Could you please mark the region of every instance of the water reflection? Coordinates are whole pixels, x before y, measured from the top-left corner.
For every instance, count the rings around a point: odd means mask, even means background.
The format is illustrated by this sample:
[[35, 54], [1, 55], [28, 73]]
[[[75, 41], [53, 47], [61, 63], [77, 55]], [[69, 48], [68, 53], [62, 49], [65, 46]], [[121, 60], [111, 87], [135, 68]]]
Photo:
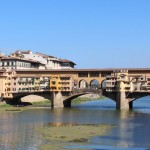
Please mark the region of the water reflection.
[[118, 137], [118, 140], [117, 145], [125, 147], [150, 147], [149, 141], [150, 137], [150, 132], [149, 127], [150, 123], [149, 118], [150, 120], [150, 116], [146, 114], [139, 115], [138, 113], [130, 113], [130, 115], [125, 119], [121, 119], [119, 124], [118, 125], [118, 129], [113, 131], [112, 134], [116, 134], [117, 133], [116, 137]]
[[23, 113], [16, 113], [4, 112], [0, 114], [0, 149], [7, 150], [30, 150], [30, 149], [34, 150], [34, 146], [35, 147], [38, 145], [43, 143], [39, 134], [37, 137], [36, 131], [37, 133], [37, 128], [41, 128], [43, 126], [43, 122], [31, 122], [29, 123], [30, 118], [29, 120], [27, 117], [23, 119], [22, 116], [23, 118], [25, 114]]
[[[123, 148], [130, 149], [136, 147], [136, 148], [140, 147], [145, 148], [145, 147], [149, 148], [150, 146], [149, 140], [150, 138], [150, 129], [149, 131], [150, 123], [150, 114], [148, 114], [142, 113], [136, 110], [128, 111], [116, 111], [116, 112], [113, 117], [113, 115], [110, 115], [115, 119], [114, 124], [117, 126], [111, 131], [110, 135], [101, 137], [97, 137], [92, 140], [97, 141], [98, 144], [102, 143], [105, 145], [106, 145]], [[137, 103], [139, 104], [135, 104], [139, 107], [139, 106], [141, 102]], [[150, 113], [150, 109], [149, 108], [149, 113]], [[147, 106], [146, 108], [148, 108]], [[142, 111], [141, 109], [140, 111]], [[145, 112], [144, 110], [143, 112]], [[142, 101], [143, 103], [143, 100]]]
[[79, 105], [75, 105], [71, 108], [59, 109], [50, 110], [52, 109], [27, 110], [20, 112], [14, 112], [16, 113], [8, 112], [0, 112], [0, 149], [7, 150], [38, 150], [38, 146], [48, 141], [43, 140], [41, 135], [37, 131], [43, 127], [49, 124], [58, 123], [62, 124], [66, 123], [73, 124], [103, 124], [112, 125], [115, 127], [110, 131], [109, 131], [108, 135], [102, 136], [93, 137], [87, 145], [85, 145], [86, 148], [91, 146], [91, 149], [102, 148], [111, 149], [115, 148], [136, 149], [146, 149], [150, 148], [150, 142], [149, 144], [150, 134], [150, 129], [149, 131], [150, 123], [150, 97], [144, 99], [138, 100], [134, 102], [134, 109], [131, 111], [116, 111], [115, 107], [115, 103], [112, 101], [100, 100], [87, 102], [87, 103]]

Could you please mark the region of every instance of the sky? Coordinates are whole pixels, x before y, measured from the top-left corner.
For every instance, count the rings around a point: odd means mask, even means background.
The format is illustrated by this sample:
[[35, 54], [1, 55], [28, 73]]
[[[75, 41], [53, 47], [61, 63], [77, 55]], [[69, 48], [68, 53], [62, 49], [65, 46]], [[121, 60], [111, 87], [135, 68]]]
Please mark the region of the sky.
[[150, 68], [150, 0], [0, 0], [0, 50], [2, 53], [9, 54], [16, 50], [31, 50], [34, 52], [40, 52], [60, 58], [69, 59], [77, 64], [75, 68], [118, 68]]

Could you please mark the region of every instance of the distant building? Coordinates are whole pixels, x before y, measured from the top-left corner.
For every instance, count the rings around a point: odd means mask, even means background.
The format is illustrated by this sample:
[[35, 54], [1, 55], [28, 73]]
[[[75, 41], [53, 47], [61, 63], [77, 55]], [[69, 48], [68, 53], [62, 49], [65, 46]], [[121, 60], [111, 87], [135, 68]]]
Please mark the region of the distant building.
[[75, 67], [73, 66], [77, 65], [73, 62], [69, 60], [63, 59], [61, 61], [61, 68], [64, 69], [70, 69]]
[[21, 58], [15, 57], [1, 57], [0, 60], [0, 69], [7, 69], [9, 70], [14, 69], [18, 70], [16, 69], [39, 69], [41, 67], [42, 69], [42, 64], [44, 69], [44, 65], [37, 61], [28, 59]]
[[[60, 59], [56, 57], [44, 54], [38, 52], [34, 53], [30, 50], [25, 51], [17, 50], [17, 51], [11, 54], [10, 57], [16, 57], [28, 59], [34, 60], [39, 62], [43, 65], [39, 66], [39, 69], [71, 69], [75, 67], [73, 66], [77, 65], [73, 62], [65, 59]], [[43, 66], [44, 63], [44, 68]]]

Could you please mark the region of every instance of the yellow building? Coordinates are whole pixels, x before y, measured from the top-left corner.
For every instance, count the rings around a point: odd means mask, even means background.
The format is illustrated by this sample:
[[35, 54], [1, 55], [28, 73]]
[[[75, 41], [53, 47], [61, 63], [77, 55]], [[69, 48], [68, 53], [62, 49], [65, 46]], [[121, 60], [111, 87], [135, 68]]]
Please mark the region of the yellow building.
[[13, 84], [12, 79], [12, 78], [15, 74], [15, 72], [11, 71], [2, 70], [1, 72], [0, 70], [0, 97], [2, 98], [3, 97], [8, 98], [12, 98], [12, 92], [13, 88], [11, 87], [13, 87], [12, 82]]
[[73, 86], [73, 79], [71, 75], [52, 75], [50, 81], [50, 91], [59, 91], [66, 92], [70, 91], [71, 93]]

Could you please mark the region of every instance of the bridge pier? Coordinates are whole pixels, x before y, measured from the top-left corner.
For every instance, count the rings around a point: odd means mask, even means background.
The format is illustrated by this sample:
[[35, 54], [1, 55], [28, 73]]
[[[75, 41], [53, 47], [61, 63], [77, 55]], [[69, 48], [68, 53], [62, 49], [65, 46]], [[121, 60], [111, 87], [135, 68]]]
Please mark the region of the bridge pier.
[[61, 108], [64, 107], [63, 102], [63, 97], [61, 93], [62, 92], [53, 92], [52, 95], [53, 93], [52, 98], [53, 96], [51, 104], [51, 108], [59, 108], [57, 107]]
[[121, 92], [117, 92], [116, 99], [116, 109], [122, 109], [120, 110], [127, 109], [132, 109], [133, 105], [133, 102], [131, 101], [129, 102], [130, 99], [126, 97], [126, 95], [124, 91], [119, 91]]

